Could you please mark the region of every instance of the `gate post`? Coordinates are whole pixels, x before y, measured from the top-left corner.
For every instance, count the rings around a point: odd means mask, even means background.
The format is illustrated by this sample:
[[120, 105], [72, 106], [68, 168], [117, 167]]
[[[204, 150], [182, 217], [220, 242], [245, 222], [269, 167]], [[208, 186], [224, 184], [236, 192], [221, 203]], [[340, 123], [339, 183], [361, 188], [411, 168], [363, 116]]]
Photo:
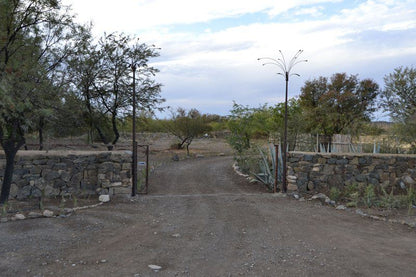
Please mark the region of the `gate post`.
[[133, 145], [132, 170], [132, 196], [135, 196], [137, 192], [137, 154], [137, 142], [135, 141], [134, 140]]
[[149, 176], [149, 158], [150, 152], [149, 145], [146, 145], [146, 169], [145, 186], [146, 188], [145, 193], [148, 194], [148, 190]]
[[274, 145], [275, 149], [275, 176], [273, 192], [276, 193], [277, 191], [278, 175], [278, 171], [279, 167], [278, 160], [279, 160], [278, 158], [279, 154], [278, 145]]

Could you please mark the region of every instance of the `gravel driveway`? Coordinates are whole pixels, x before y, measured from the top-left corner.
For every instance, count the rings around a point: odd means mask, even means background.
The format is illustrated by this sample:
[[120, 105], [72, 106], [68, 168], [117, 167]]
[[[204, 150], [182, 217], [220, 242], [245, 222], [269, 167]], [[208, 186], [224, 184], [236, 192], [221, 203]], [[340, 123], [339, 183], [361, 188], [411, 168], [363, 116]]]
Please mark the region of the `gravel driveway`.
[[3, 223], [0, 227], [0, 276], [214, 276], [416, 276], [416, 231], [402, 225], [376, 221], [351, 213], [324, 206], [317, 202], [302, 202], [291, 199], [278, 197], [265, 191], [259, 184], [249, 184], [247, 180], [235, 174], [232, 169], [232, 157], [207, 157], [169, 163], [157, 169], [151, 177], [150, 195], [131, 198], [125, 196], [114, 199], [109, 203], [98, 207], [80, 211], [68, 218], [46, 218]]

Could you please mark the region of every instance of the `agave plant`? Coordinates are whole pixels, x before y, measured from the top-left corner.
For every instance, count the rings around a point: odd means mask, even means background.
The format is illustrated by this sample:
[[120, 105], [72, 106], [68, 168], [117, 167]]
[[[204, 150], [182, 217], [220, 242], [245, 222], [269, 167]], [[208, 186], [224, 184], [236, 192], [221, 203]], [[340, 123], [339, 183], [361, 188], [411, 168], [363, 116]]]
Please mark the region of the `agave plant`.
[[[276, 159], [276, 152], [274, 146], [270, 144], [268, 152], [259, 147], [258, 149], [262, 159], [259, 160], [259, 165], [260, 173], [253, 173], [257, 180], [265, 184], [268, 188], [272, 190], [274, 186], [275, 181]], [[278, 182], [282, 182], [283, 161], [281, 148], [279, 143], [278, 156]]]

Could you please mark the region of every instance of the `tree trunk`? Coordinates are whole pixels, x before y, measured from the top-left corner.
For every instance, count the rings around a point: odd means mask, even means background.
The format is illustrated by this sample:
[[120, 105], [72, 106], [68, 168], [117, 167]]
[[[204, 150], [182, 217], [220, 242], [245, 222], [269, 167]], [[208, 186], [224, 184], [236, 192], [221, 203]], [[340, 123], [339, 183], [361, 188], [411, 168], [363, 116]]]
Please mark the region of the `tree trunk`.
[[103, 133], [97, 122], [94, 116], [94, 112], [90, 102], [91, 97], [90, 97], [88, 93], [87, 94], [85, 103], [88, 111], [88, 115], [90, 118], [91, 125], [96, 129], [100, 138], [102, 142], [106, 145], [108, 144], [108, 140], [107, 139]]
[[44, 117], [40, 117], [39, 122], [38, 130], [39, 138], [39, 149], [40, 151], [43, 150], [43, 140], [44, 142], [43, 135], [43, 129], [45, 124], [44, 119]]
[[113, 132], [115, 137], [113, 141], [112, 142], [112, 143], [114, 146], [117, 142], [120, 136], [117, 126], [117, 122], [116, 118], [117, 114], [115, 113], [113, 113], [112, 116], [112, 124]]
[[101, 129], [97, 124], [94, 124], [95, 128], [97, 131], [102, 142], [106, 145], [108, 144], [108, 141]]
[[[13, 132], [18, 132], [15, 130], [13, 130], [11, 138], [5, 139], [1, 139], [1, 144], [4, 150], [6, 157], [6, 165], [0, 197], [0, 204], [3, 204], [7, 202], [9, 197], [12, 180], [14, 167], [14, 160], [17, 153], [20, 148], [25, 144], [25, 140], [23, 136], [18, 137], [14, 135], [17, 135]], [[0, 139], [4, 136], [0, 131]]]
[[4, 149], [6, 156], [6, 167], [5, 169], [3, 182], [1, 191], [0, 200], [0, 204], [3, 204], [7, 202], [9, 197], [10, 191], [13, 175], [14, 165], [14, 161], [16, 154], [18, 150], [17, 148], [8, 149], [8, 147], [4, 148]]
[[11, 131], [6, 138], [1, 128], [0, 129], [0, 142], [6, 156], [6, 165], [0, 197], [0, 204], [3, 204], [7, 202], [9, 197], [11, 185], [13, 174], [14, 165], [14, 161], [16, 154], [21, 147], [25, 144], [25, 140], [22, 129], [17, 119], [13, 122], [11, 122], [9, 126]]
[[182, 149], [184, 148], [184, 144], [188, 141], [188, 138], [183, 139], [179, 144], [179, 147], [177, 148]]
[[189, 147], [190, 143], [187, 143], [186, 146], [187, 154], [188, 158], [190, 155], [189, 151]]

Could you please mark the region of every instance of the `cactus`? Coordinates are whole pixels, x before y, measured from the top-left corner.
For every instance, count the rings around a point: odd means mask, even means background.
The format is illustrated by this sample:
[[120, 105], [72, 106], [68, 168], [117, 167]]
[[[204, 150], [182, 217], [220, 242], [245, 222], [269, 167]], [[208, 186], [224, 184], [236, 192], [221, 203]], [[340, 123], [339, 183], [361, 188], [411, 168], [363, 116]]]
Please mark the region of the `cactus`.
[[[275, 180], [276, 160], [276, 153], [273, 145], [269, 145], [269, 149], [268, 153], [264, 150], [259, 147], [258, 149], [262, 159], [259, 160], [259, 165], [260, 173], [253, 173], [257, 180], [265, 184], [269, 189], [273, 189]], [[281, 182], [282, 178], [283, 165], [282, 152], [279, 144], [278, 159], [279, 159], [278, 164], [279, 165], [278, 170], [278, 182]]]

